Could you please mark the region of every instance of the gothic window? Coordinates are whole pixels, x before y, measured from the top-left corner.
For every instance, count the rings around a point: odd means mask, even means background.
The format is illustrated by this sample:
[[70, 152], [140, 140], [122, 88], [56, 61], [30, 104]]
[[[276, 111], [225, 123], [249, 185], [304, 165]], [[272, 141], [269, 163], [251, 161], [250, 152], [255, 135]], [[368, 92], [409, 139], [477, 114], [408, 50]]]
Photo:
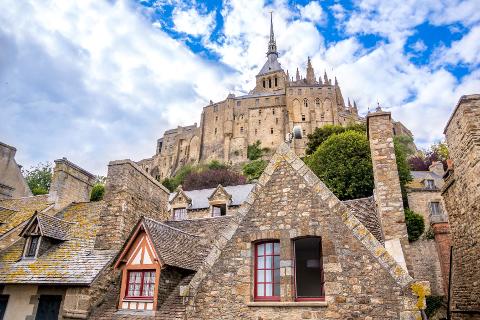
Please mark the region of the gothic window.
[[212, 215], [213, 217], [224, 216], [226, 215], [226, 204], [219, 204], [217, 205], [212, 205]]
[[155, 271], [147, 270], [143, 270], [139, 271], [129, 271], [127, 279], [127, 287], [126, 298], [138, 298], [153, 299], [155, 283]]
[[309, 237], [295, 240], [294, 242], [295, 286], [295, 297], [297, 301], [308, 300], [324, 300], [325, 296], [324, 291], [324, 280], [322, 254], [321, 238], [317, 237]]
[[40, 241], [40, 236], [30, 236], [29, 238], [28, 236], [25, 254], [25, 257], [35, 257], [37, 253], [38, 245]]
[[316, 108], [320, 108], [320, 100], [318, 97], [315, 101], [315, 106]]
[[301, 119], [302, 117], [302, 121], [305, 121], [306, 119], [305, 114], [302, 114]]
[[149, 169], [147, 166], [145, 169], [148, 174]]
[[188, 219], [187, 218], [187, 212], [186, 208], [175, 208], [174, 211], [173, 216], [173, 220], [177, 221], [182, 220]]
[[276, 88], [277, 85], [277, 77], [274, 78], [274, 84]]
[[255, 281], [254, 286], [254, 294], [255, 300], [280, 300], [280, 244], [277, 240], [255, 244], [255, 272], [254, 277]]
[[430, 211], [432, 215], [439, 215], [441, 214], [441, 210], [440, 203], [438, 202], [430, 202]]
[[266, 86], [266, 82], [264, 78], [263, 80], [263, 88], [267, 87]]
[[308, 105], [308, 100], [306, 99], [304, 99], [303, 103], [304, 101], [304, 107], [306, 107], [307, 109]]
[[270, 128], [272, 129], [270, 130], [272, 135], [274, 132], [273, 128]]
[[269, 88], [273, 87], [272, 86], [272, 82], [270, 77], [268, 80], [269, 84]]
[[275, 109], [272, 109], [272, 114], [275, 115]]

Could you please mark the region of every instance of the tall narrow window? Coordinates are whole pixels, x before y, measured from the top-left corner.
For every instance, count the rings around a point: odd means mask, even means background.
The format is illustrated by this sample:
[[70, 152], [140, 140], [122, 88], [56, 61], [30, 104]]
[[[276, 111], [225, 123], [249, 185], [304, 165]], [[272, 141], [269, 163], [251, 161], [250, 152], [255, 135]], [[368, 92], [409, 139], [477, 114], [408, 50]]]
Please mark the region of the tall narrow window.
[[302, 114], [301, 118], [302, 116], [302, 121], [305, 121], [306, 118], [304, 114]]
[[214, 134], [217, 134], [217, 128], [214, 129]]
[[276, 120], [276, 124], [278, 124], [278, 118], [276, 118], [275, 122]]
[[269, 88], [273, 87], [272, 86], [272, 82], [270, 77], [268, 80], [269, 84]]
[[264, 78], [263, 80], [263, 88], [267, 87], [266, 86], [266, 83]]
[[434, 189], [435, 187], [434, 180], [432, 179], [427, 179], [426, 181], [425, 179], [426, 188], [429, 189]]
[[275, 88], [277, 85], [277, 77], [274, 78]]
[[324, 300], [324, 281], [322, 255], [321, 237], [310, 237], [299, 239], [294, 241], [295, 280], [296, 301], [309, 300]]
[[255, 246], [255, 300], [280, 300], [280, 246], [279, 242], [271, 241], [273, 242], [266, 242], [260, 243]]
[[128, 271], [126, 298], [149, 299], [153, 299], [154, 290], [155, 284], [155, 271]]
[[187, 218], [187, 212], [186, 208], [175, 208], [174, 210], [173, 219], [177, 221], [182, 220], [188, 219]]
[[439, 215], [441, 214], [441, 210], [440, 203], [438, 202], [431, 202], [430, 205], [430, 210], [432, 215]]
[[38, 236], [33, 236], [29, 237], [29, 242], [25, 255], [27, 257], [35, 257], [36, 255], [38, 245], [40, 237]]
[[226, 204], [219, 204], [217, 205], [212, 205], [212, 215], [213, 217], [224, 216], [226, 215]]
[[306, 99], [304, 99], [304, 107], [308, 107], [308, 100]]
[[272, 135], [274, 132], [273, 128], [270, 128], [272, 129], [270, 130]]
[[240, 127], [240, 133], [243, 134], [244, 130], [244, 128], [242, 127]]

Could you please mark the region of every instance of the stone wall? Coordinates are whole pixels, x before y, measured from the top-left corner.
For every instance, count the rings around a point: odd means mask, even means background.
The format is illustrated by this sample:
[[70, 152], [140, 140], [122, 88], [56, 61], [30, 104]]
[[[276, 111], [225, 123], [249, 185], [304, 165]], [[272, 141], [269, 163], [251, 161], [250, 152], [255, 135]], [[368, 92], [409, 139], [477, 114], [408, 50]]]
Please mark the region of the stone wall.
[[142, 216], [149, 217], [158, 221], [168, 220], [170, 216], [167, 210], [167, 206], [169, 191], [161, 184], [130, 160], [121, 160], [119, 161], [113, 161], [109, 163], [105, 194], [104, 198], [107, 208], [100, 214], [100, 226], [97, 237], [95, 247], [99, 249], [119, 249], [129, 234]]
[[[453, 169], [449, 171], [442, 191], [449, 216], [453, 248], [452, 285], [451, 292], [452, 296], [451, 305], [453, 319], [478, 319], [480, 315], [480, 269], [479, 265], [480, 257], [480, 221], [479, 217], [480, 207], [480, 100], [479, 94], [461, 97], [444, 131], [449, 148], [450, 156], [453, 161]], [[471, 316], [466, 315], [463, 311], [471, 311]]]
[[21, 172], [20, 167], [15, 160], [16, 149], [13, 147], [0, 142], [0, 199], [11, 198], [18, 198], [22, 197], [31, 196], [32, 194]]
[[73, 202], [84, 202], [90, 200], [90, 192], [95, 182], [95, 176], [64, 158], [56, 160], [49, 193], [49, 201], [55, 202], [55, 209], [59, 209], [64, 207]]
[[[411, 311], [415, 302], [383, 267], [347, 225], [354, 222], [343, 222], [339, 215], [343, 205], [323, 185], [299, 160], [291, 165], [303, 169], [304, 178], [283, 160], [271, 162], [243, 209], [246, 213], [244, 217], [240, 214], [231, 222], [240, 221], [237, 228], [227, 226], [225, 235], [220, 235], [205, 263], [205, 267], [199, 270], [191, 282], [192, 294], [196, 294], [189, 309], [189, 319], [334, 319], [414, 319]], [[320, 236], [322, 241], [323, 263], [325, 278], [325, 303], [303, 303], [295, 302], [293, 282], [294, 268], [292, 261], [293, 240], [304, 236]], [[262, 303], [254, 301], [254, 246], [256, 241], [278, 239], [280, 243], [280, 269], [281, 281], [280, 302]], [[366, 232], [364, 227], [352, 225], [359, 237]], [[396, 266], [395, 271], [411, 279], [390, 257], [390, 261]], [[378, 251], [384, 253], [385, 249], [370, 235], [369, 240], [378, 244]]]
[[425, 226], [425, 231], [427, 231], [430, 225], [430, 209], [429, 204], [432, 202], [439, 202], [443, 210], [445, 208], [445, 204], [442, 196], [440, 191], [434, 190], [412, 190], [407, 193], [408, 200], [408, 204], [410, 209], [419, 214], [424, 218]]

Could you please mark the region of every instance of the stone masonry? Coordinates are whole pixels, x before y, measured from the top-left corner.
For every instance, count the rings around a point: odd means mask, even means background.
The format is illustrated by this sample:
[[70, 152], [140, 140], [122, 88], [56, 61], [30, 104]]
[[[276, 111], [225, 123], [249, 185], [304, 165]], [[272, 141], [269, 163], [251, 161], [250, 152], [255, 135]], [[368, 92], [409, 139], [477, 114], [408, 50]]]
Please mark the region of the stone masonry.
[[453, 256], [451, 296], [452, 319], [480, 319], [480, 178], [480, 93], [461, 97], [444, 131], [449, 148], [450, 156], [453, 161], [453, 167], [448, 170], [445, 180], [445, 184], [442, 191], [449, 216], [450, 226], [452, 234]]
[[16, 148], [0, 142], [0, 199], [9, 198], [17, 198], [22, 197], [31, 196], [32, 194], [21, 172], [20, 167], [15, 160]]

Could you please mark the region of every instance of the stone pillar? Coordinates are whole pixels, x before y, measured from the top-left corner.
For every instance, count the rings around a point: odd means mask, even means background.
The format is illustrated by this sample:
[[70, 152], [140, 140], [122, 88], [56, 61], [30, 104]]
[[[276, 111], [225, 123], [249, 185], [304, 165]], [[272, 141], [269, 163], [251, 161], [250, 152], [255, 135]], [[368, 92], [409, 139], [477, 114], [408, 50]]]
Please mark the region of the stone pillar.
[[55, 165], [49, 193], [49, 201], [55, 202], [55, 209], [63, 208], [73, 202], [86, 202], [90, 200], [90, 193], [95, 181], [95, 176], [92, 174], [64, 158], [53, 161]]
[[376, 111], [367, 115], [367, 131], [370, 144], [373, 168], [375, 189], [374, 195], [383, 230], [385, 241], [385, 247], [400, 265], [407, 269], [403, 246], [408, 246], [408, 236], [406, 227], [402, 197], [394, 149], [393, 138], [393, 127], [390, 112], [384, 112], [378, 107]]

